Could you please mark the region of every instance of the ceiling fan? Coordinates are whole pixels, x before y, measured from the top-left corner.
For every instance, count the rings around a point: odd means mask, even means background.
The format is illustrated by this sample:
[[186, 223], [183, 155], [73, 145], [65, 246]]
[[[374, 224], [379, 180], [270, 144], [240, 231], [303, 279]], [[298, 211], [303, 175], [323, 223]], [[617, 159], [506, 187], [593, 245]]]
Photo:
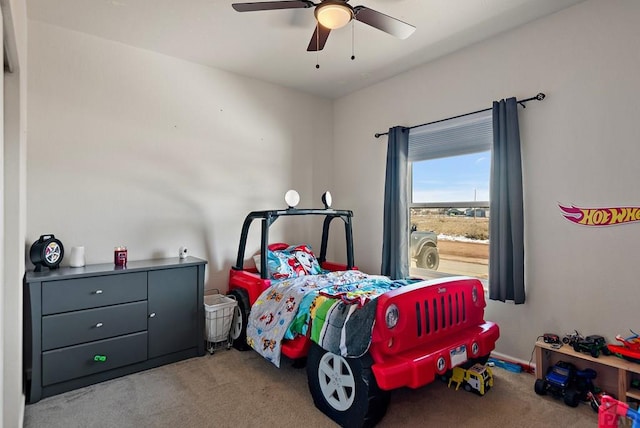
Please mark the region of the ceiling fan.
[[323, 49], [331, 30], [341, 28], [353, 20], [357, 20], [401, 39], [406, 39], [415, 31], [415, 27], [404, 22], [364, 6], [357, 6], [353, 7], [348, 4], [348, 0], [323, 0], [318, 3], [307, 0], [285, 0], [281, 1], [272, 1], [237, 3], [231, 4], [235, 11], [242, 12], [287, 9], [308, 8], [315, 7], [314, 14], [318, 23], [306, 51], [318, 51]]

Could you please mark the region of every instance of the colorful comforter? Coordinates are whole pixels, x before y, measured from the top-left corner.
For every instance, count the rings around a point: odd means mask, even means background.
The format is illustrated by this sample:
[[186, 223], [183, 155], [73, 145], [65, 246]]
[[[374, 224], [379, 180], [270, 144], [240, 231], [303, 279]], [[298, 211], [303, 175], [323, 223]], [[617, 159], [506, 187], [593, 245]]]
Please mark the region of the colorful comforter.
[[390, 290], [406, 285], [408, 281], [393, 281], [383, 276], [368, 275], [356, 270], [351, 270], [314, 275], [301, 276], [276, 282], [261, 294], [252, 307], [247, 326], [247, 342], [255, 350], [278, 367], [280, 367], [281, 343], [284, 338], [294, 338], [297, 334], [306, 335], [310, 320], [312, 328], [310, 338], [328, 351], [347, 357], [358, 357], [366, 353], [369, 348], [376, 310], [376, 297]]

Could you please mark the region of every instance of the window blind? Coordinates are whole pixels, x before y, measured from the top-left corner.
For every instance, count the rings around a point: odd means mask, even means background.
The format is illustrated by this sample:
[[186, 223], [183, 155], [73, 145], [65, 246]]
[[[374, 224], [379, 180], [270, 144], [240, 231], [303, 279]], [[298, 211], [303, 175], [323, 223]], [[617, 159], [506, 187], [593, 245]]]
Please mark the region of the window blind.
[[491, 150], [493, 137], [492, 120], [492, 110], [490, 110], [475, 113], [461, 117], [421, 126], [410, 130], [409, 139], [408, 158], [409, 162], [455, 156]]

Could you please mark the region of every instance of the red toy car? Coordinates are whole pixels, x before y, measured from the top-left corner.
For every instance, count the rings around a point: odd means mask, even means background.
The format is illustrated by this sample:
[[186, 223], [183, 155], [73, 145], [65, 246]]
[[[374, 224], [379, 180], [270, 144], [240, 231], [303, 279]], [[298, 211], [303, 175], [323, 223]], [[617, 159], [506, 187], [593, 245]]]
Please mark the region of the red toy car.
[[[341, 347], [331, 348], [316, 338], [318, 332], [336, 324], [327, 322], [331, 313], [320, 310], [333, 302], [325, 294], [336, 286], [319, 289], [312, 297], [313, 303], [307, 308], [308, 314], [300, 314], [304, 309], [298, 296], [289, 294], [294, 287], [286, 288], [287, 281], [304, 280], [308, 284], [325, 281], [330, 277], [365, 276], [363, 282], [390, 280], [379, 276], [367, 277], [354, 266], [351, 211], [331, 209], [325, 202], [325, 209], [299, 209], [291, 207], [279, 210], [255, 211], [248, 214], [243, 224], [236, 264], [230, 270], [228, 294], [233, 295], [238, 302], [231, 331], [234, 347], [245, 351], [251, 347], [276, 364], [270, 356], [276, 351], [295, 361], [306, 360], [309, 389], [317, 407], [340, 425], [353, 427], [374, 424], [384, 416], [390, 399], [390, 391], [402, 387], [419, 388], [445, 375], [456, 366], [470, 367], [474, 364], [486, 362], [499, 336], [499, 326], [484, 319], [485, 298], [482, 283], [475, 278], [454, 277], [431, 281], [413, 281], [410, 285], [397, 286], [372, 298], [357, 308], [344, 304], [340, 307], [340, 297], [334, 307], [349, 312], [349, 320], [358, 320], [358, 315], [370, 312], [370, 325], [345, 327], [336, 335], [349, 344], [350, 336], [366, 339], [364, 354], [357, 356], [343, 354]], [[324, 218], [320, 254], [317, 260], [322, 274], [285, 280], [275, 280], [269, 273], [268, 258], [288, 245], [284, 244], [269, 245], [269, 228], [276, 220], [293, 216], [314, 216]], [[308, 319], [300, 333], [291, 339], [275, 340], [252, 336], [255, 332], [282, 326], [287, 327], [277, 311], [263, 312], [268, 300], [282, 303], [280, 312], [297, 311], [296, 319]], [[344, 225], [346, 248], [346, 264], [333, 263], [326, 260], [330, 224], [337, 219]], [[249, 229], [255, 219], [261, 226], [260, 258], [256, 266], [245, 266], [245, 253]], [[361, 283], [350, 283], [346, 286], [356, 294], [364, 288]]]

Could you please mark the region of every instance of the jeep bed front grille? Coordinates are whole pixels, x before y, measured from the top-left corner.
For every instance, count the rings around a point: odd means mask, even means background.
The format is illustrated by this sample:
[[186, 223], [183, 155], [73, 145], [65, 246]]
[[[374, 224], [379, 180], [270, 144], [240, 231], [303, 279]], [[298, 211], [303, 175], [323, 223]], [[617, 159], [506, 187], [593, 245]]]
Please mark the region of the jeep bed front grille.
[[425, 336], [453, 326], [464, 324], [467, 320], [465, 291], [460, 291], [438, 296], [415, 303], [416, 325], [416, 329], [417, 337]]

